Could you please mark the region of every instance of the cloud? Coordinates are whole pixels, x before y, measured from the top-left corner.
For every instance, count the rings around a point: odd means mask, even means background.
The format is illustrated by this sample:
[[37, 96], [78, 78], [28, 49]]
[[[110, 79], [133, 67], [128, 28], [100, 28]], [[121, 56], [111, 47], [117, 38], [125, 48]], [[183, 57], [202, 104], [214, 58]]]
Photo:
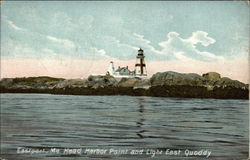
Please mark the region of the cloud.
[[138, 49], [138, 46], [136, 47], [127, 43], [123, 41], [118, 40], [116, 37], [112, 36], [98, 36], [96, 41], [88, 46], [92, 46], [92, 48], [100, 48], [106, 51], [106, 55], [110, 56], [110, 58], [125, 59], [131, 59], [135, 57], [135, 54]]
[[48, 48], [45, 48], [41, 50], [41, 52], [43, 55], [47, 55], [51, 57], [54, 56], [58, 55], [55, 51]]
[[162, 48], [163, 55], [164, 54], [166, 54], [168, 58], [173, 58], [173, 57], [178, 59], [179, 58], [175, 55], [181, 52], [184, 57], [198, 60], [203, 61], [209, 61], [220, 60], [225, 59], [221, 56], [218, 56], [212, 53], [205, 51], [200, 51], [196, 46], [197, 43], [201, 43], [203, 46], [207, 46], [211, 44], [215, 43], [215, 40], [210, 37], [207, 37], [208, 33], [207, 33], [203, 31], [197, 31], [192, 33], [192, 36], [186, 39], [181, 38], [178, 32], [172, 32], [168, 33], [168, 40], [166, 41], [160, 42], [159, 44]]
[[93, 47], [91, 47], [90, 50], [91, 53], [98, 56], [98, 57], [107, 58], [111, 58], [111, 57], [107, 55], [105, 50], [103, 49], [98, 50], [97, 48]]
[[143, 35], [136, 33], [129, 33], [125, 36], [127, 40], [122, 42], [115, 37], [111, 36], [102, 36], [98, 38], [98, 43], [94, 44], [96, 48], [104, 48], [106, 56], [101, 56], [106, 59], [108, 54], [109, 58], [126, 59], [130, 59], [134, 58], [136, 50], [140, 47], [144, 49], [147, 54], [147, 58], [150, 60], [167, 60], [180, 59], [178, 60], [185, 59], [194, 59], [202, 61], [213, 61], [225, 59], [221, 56], [217, 56], [216, 54], [206, 51], [201, 51], [195, 46], [199, 43], [206, 47], [216, 42], [216, 40], [208, 36], [208, 33], [201, 31], [192, 32], [192, 36], [185, 39], [181, 37], [179, 33], [175, 32], [169, 32], [167, 35], [167, 40], [158, 43], [160, 49], [157, 49], [152, 45], [150, 40], [146, 39]]
[[133, 33], [133, 34], [135, 38], [138, 42], [137, 42], [140, 47], [146, 48], [150, 50], [152, 52], [156, 54], [161, 54], [159, 55], [163, 54], [162, 52], [157, 50], [152, 46], [150, 41], [144, 38], [144, 36], [136, 33]]
[[181, 38], [179, 33], [175, 32], [169, 32], [167, 35], [167, 40], [165, 41], [159, 42], [158, 45], [162, 48], [158, 50], [153, 47], [150, 41], [144, 38], [144, 36], [136, 33], [133, 34], [135, 38], [141, 46], [149, 50], [150, 53], [154, 53], [156, 57], [157, 56], [163, 60], [180, 59], [194, 59], [202, 61], [209, 61], [220, 60], [225, 59], [221, 56], [218, 56], [212, 53], [205, 51], [201, 51], [197, 49], [196, 44], [200, 43], [204, 46], [206, 47], [216, 42], [216, 40], [210, 37], [208, 37], [208, 33], [203, 31], [197, 31], [192, 33], [192, 36], [186, 39]]
[[126, 49], [124, 48], [131, 50], [131, 49], [134, 50], [138, 50], [138, 47], [135, 47], [131, 45], [124, 43], [123, 43], [115, 37], [111, 36], [104, 36], [100, 39], [109, 43], [107, 44], [109, 45], [113, 45], [119, 48]]
[[[161, 60], [184, 59], [194, 59], [202, 61], [211, 61], [224, 59], [222, 57], [207, 51], [202, 51], [196, 46], [200, 44], [207, 47], [217, 41], [211, 37], [209, 37], [207, 32], [198, 30], [198, 31], [193, 32], [191, 36], [187, 38], [182, 38], [178, 32], [169, 32], [167, 35], [167, 39], [158, 43], [158, 46], [154, 46], [151, 42], [151, 40], [146, 39], [144, 35], [133, 32], [119, 26], [119, 34], [115, 35], [113, 29], [111, 33], [107, 32], [104, 33], [98, 30], [96, 18], [92, 15], [81, 16], [76, 20], [66, 13], [62, 12], [57, 12], [52, 15], [50, 23], [50, 27], [54, 31], [51, 33], [42, 33], [34, 31], [28, 33], [36, 34], [48, 44], [48, 48], [52, 49], [58, 53], [69, 54], [72, 56], [79, 56], [80, 53], [84, 53], [84, 57], [88, 58], [92, 57], [92, 53], [96, 53], [97, 57], [108, 58], [127, 59], [133, 59], [136, 53], [135, 51], [140, 47], [144, 49], [147, 54], [147, 58], [150, 60]], [[17, 30], [23, 29], [15, 25], [12, 21], [8, 21], [9, 25], [10, 25]], [[116, 23], [122, 24], [122, 20], [118, 18]], [[79, 32], [84, 33], [84, 36], [79, 37]], [[94, 28], [95, 34], [91, 28]], [[60, 38], [62, 37], [70, 37], [68, 38]], [[102, 30], [102, 27], [98, 28]], [[102, 48], [100, 50], [96, 48]], [[58, 27], [63, 26], [65, 27]]]
[[49, 36], [47, 36], [47, 39], [51, 41], [64, 46], [65, 48], [72, 49], [76, 48], [76, 44], [75, 46], [74, 42], [71, 41], [66, 39], [60, 39], [55, 37]]
[[52, 48], [48, 47], [50, 46], [45, 45], [43, 45], [47, 47], [43, 48], [37, 48], [24, 43], [20, 43], [14, 40], [6, 40], [2, 46], [1, 50], [2, 54], [1, 55], [2, 57], [17, 58], [40, 58], [38, 59], [45, 58], [51, 58], [61, 56], [63, 56], [63, 53], [59, 52], [57, 52]]
[[207, 46], [216, 42], [216, 40], [210, 37], [208, 37], [208, 33], [203, 31], [195, 31], [197, 32], [193, 32], [191, 37], [186, 40], [187, 41], [191, 42], [193, 44], [201, 43], [203, 46]]
[[7, 20], [7, 22], [13, 29], [18, 30], [25, 30], [23, 28], [19, 27], [15, 24], [14, 23], [13, 21]]
[[1, 56], [17, 57], [24, 57], [28, 58], [26, 57], [34, 58], [37, 54], [34, 49], [30, 48], [29, 46], [18, 43], [16, 43], [16, 42], [12, 40], [9, 40], [5, 42], [3, 46], [2, 44], [1, 53], [2, 53]]

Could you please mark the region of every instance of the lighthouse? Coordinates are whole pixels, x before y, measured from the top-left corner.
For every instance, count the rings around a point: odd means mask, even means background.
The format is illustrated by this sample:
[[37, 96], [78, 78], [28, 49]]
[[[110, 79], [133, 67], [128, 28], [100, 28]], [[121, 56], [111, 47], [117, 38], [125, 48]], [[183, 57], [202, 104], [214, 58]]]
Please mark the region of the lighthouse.
[[115, 69], [113, 61], [111, 61], [107, 72], [108, 73], [105, 73], [113, 76], [115, 72]]
[[106, 72], [106, 75], [110, 75], [114, 77], [121, 78], [136, 78], [134, 77], [143, 78], [148, 78], [147, 76], [146, 65], [144, 60], [145, 56], [142, 49], [140, 48], [136, 57], [136, 59], [135, 70], [130, 70], [128, 66], [124, 67], [121, 67], [115, 68], [113, 61], [110, 62], [108, 69]]
[[145, 57], [142, 49], [140, 48], [138, 51], [138, 53], [136, 57], [135, 71], [135, 75], [138, 76], [147, 76], [146, 67], [146, 65], [144, 59]]

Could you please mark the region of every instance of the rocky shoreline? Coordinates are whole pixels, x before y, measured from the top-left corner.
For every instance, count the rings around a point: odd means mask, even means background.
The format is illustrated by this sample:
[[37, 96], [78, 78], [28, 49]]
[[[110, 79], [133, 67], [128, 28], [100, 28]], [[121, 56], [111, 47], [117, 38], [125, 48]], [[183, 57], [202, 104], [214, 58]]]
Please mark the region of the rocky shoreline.
[[220, 74], [215, 72], [211, 72], [201, 75], [192, 73], [186, 74], [168, 71], [170, 72], [161, 72], [154, 74], [150, 79], [130, 78], [122, 78], [118, 79], [108, 75], [102, 76], [90, 76], [86, 79], [67, 79], [47, 77], [10, 78], [3, 78], [0, 82], [0, 93], [40, 93], [59, 94], [82, 95], [119, 95], [142, 96], [172, 97], [189, 98], [208, 98], [231, 99], [249, 99], [249, 85], [229, 78], [223, 77], [221, 78]]

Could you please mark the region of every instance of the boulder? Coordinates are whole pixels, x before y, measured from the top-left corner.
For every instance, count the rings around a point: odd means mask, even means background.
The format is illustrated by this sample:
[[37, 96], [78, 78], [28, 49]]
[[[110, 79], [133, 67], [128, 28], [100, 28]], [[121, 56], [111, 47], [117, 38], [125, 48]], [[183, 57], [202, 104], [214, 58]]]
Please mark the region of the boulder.
[[87, 82], [86, 84], [87, 80], [85, 79], [68, 79], [70, 80], [65, 80], [58, 83], [53, 87], [56, 88], [66, 88], [81, 87], [87, 87]]
[[123, 78], [119, 81], [118, 86], [119, 87], [134, 87], [135, 83], [141, 79], [137, 78]]
[[151, 86], [150, 80], [148, 79], [141, 79], [143, 80], [136, 81], [134, 84], [133, 89], [149, 89]]
[[224, 77], [220, 79], [216, 81], [215, 80], [214, 86], [223, 87], [221, 88], [230, 87], [238, 88], [247, 89], [248, 87], [249, 86], [245, 84], [236, 80], [233, 80], [229, 78], [225, 77]]
[[13, 78], [3, 78], [2, 80], [1, 78], [0, 85], [0, 86], [9, 87], [11, 87], [13, 84]]
[[97, 88], [101, 87], [101, 88], [109, 86], [109, 87], [114, 86], [115, 86], [119, 83], [118, 82], [113, 76], [108, 75], [102, 76], [103, 75], [99, 75], [93, 76], [95, 75], [90, 75], [87, 80], [88, 86], [89, 87]]
[[195, 86], [199, 86], [203, 85], [204, 78], [197, 74], [193, 73], [183, 74], [185, 73], [180, 73], [169, 71], [167, 72], [159, 72], [153, 75], [150, 79], [151, 84], [152, 86], [163, 85], [186, 85]]
[[219, 73], [215, 72], [209, 72], [202, 75], [202, 77], [203, 77], [207, 80], [214, 81], [219, 80], [221, 77]]

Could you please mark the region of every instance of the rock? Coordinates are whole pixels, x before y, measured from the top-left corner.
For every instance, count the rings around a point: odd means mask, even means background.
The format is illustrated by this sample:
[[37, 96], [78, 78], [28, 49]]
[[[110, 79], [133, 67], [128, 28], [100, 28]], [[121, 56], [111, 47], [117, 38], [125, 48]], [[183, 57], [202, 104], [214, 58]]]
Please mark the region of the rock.
[[134, 87], [135, 83], [141, 79], [137, 78], [123, 78], [119, 81], [118, 86], [119, 87]]
[[210, 98], [226, 98], [247, 99], [248, 97], [248, 85], [228, 78], [220, 78], [220, 74], [214, 72], [210, 72], [201, 76], [197, 74], [185, 74], [173, 72], [164, 72], [162, 73], [158, 73], [154, 74], [150, 80], [152, 86], [150, 88], [150, 95], [155, 96], [177, 97]]
[[152, 86], [163, 85], [186, 85], [195, 86], [199, 86], [203, 85], [204, 78], [197, 74], [193, 73], [189, 73], [187, 74], [174, 72], [168, 71], [170, 72], [159, 72], [153, 75], [150, 80]]
[[115, 86], [119, 83], [118, 82], [113, 76], [107, 75], [104, 76], [100, 75], [95, 76], [91, 75], [88, 78], [87, 84], [88, 82], [88, 87], [98, 88], [99, 87], [103, 87], [101, 88], [105, 87], [110, 86], [108, 87]]
[[149, 89], [151, 86], [150, 80], [148, 79], [141, 79], [143, 80], [136, 81], [134, 84], [133, 89]]
[[202, 77], [203, 77], [207, 80], [211, 80], [209, 81], [213, 80], [211, 81], [219, 80], [221, 77], [219, 73], [215, 72], [209, 72], [207, 73], [202, 75]]
[[85, 95], [119, 95], [142, 96], [150, 96], [173, 97], [200, 98], [222, 98], [245, 99], [249, 99], [249, 93], [248, 84], [245, 84], [236, 80], [232, 80], [226, 77], [220, 78], [219, 74], [215, 72], [211, 72], [207, 73], [202, 76], [192, 73], [185, 74], [183, 73], [169, 72], [155, 73], [150, 79], [130, 78], [120, 78], [122, 79], [115, 78], [109, 75], [105, 75], [89, 76], [88, 79], [72, 79], [66, 80], [58, 78], [48, 77], [39, 77], [17, 78], [5, 78], [0, 81], [0, 93], [39, 93], [62, 94]]
[[98, 88], [102, 88], [108, 86], [115, 86], [117, 84], [117, 80], [113, 77], [108, 75], [103, 76], [99, 75], [96, 76], [92, 75], [91, 75], [87, 78], [89, 79], [75, 79], [65, 80], [59, 83], [54, 87], [57, 88], [77, 88], [87, 88], [87, 87], [96, 89]]
[[1, 78], [0, 85], [0, 86], [11, 87], [11, 86], [13, 83], [13, 78], [3, 78], [2, 80]]
[[227, 87], [231, 87], [238, 88], [247, 89], [248, 87], [249, 86], [245, 84], [236, 80], [233, 80], [229, 78], [225, 77], [224, 77], [220, 79], [216, 81], [215, 80], [214, 86], [223, 87], [223, 88]]
[[56, 88], [66, 88], [81, 87], [87, 87], [87, 82], [86, 84], [87, 80], [85, 79], [72, 79], [68, 80], [65, 80], [58, 83], [53, 87]]
[[52, 89], [55, 85], [64, 80], [63, 78], [56, 78], [44, 76], [40, 76], [42, 77], [31, 77], [13, 78], [5, 78], [1, 80], [0, 85], [4, 86], [6, 88], [26, 89]]

